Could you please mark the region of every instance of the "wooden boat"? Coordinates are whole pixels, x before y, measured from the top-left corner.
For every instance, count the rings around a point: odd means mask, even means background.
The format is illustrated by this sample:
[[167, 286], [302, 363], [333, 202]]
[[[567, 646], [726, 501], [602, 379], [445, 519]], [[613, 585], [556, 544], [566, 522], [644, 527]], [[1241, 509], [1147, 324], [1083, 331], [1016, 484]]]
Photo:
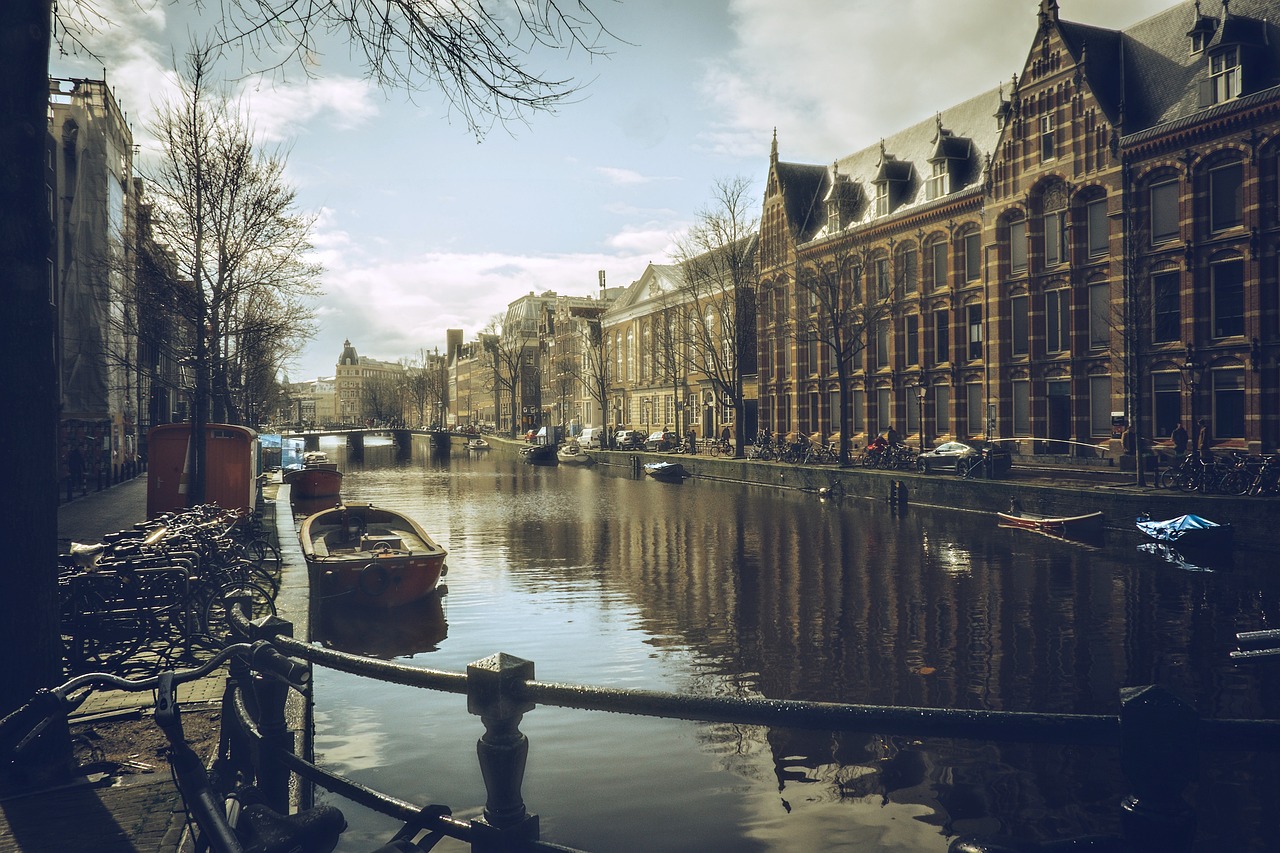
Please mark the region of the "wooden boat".
[[561, 447], [557, 452], [557, 459], [562, 464], [568, 464], [589, 465], [594, 463], [594, 459], [590, 455], [583, 451], [579, 444], [575, 442], [571, 442]]
[[1012, 510], [1008, 512], [996, 512], [999, 522], [1003, 526], [1032, 530], [1068, 538], [1081, 538], [1096, 537], [1102, 533], [1104, 516], [1102, 512], [1098, 511], [1071, 516], [1049, 516]]
[[1233, 542], [1234, 532], [1231, 524], [1219, 524], [1190, 513], [1179, 517], [1160, 521], [1153, 521], [1147, 516], [1139, 517], [1135, 522], [1140, 531], [1154, 540], [1174, 545], [1180, 550], [1191, 548], [1230, 548]]
[[691, 476], [681, 463], [658, 462], [656, 463], [645, 463], [644, 470], [647, 475], [657, 480], [679, 482]]
[[333, 497], [340, 495], [343, 474], [337, 468], [336, 463], [330, 462], [326, 454], [318, 450], [303, 454], [303, 468], [294, 468], [284, 471], [282, 475], [282, 482], [291, 487], [290, 497], [305, 500]]
[[446, 551], [429, 537], [417, 522], [403, 514], [366, 503], [346, 503], [308, 516], [302, 525], [299, 536], [304, 557], [311, 575], [312, 587], [325, 597], [349, 596], [352, 604], [369, 606], [394, 607], [424, 598], [434, 591], [441, 576], [447, 572], [444, 562]]
[[534, 464], [554, 465], [558, 463], [557, 450], [557, 446], [553, 444], [546, 444], [544, 445], [535, 445], [522, 449], [523, 458], [528, 462]]

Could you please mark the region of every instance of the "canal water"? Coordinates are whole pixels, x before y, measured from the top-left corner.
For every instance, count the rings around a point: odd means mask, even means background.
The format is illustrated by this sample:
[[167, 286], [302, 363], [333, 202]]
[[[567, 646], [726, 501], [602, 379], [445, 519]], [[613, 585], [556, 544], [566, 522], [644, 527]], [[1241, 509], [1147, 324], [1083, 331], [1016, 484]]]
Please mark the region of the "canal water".
[[[346, 459], [343, 447], [323, 445], [344, 471], [343, 496], [399, 509], [417, 518], [448, 550], [447, 594], [401, 616], [354, 622], [325, 607], [317, 642], [450, 672], [500, 651], [534, 662], [537, 680], [692, 694], [1010, 711], [1115, 714], [1121, 687], [1148, 684], [1168, 686], [1207, 718], [1280, 717], [1280, 672], [1232, 666], [1235, 631], [1280, 626], [1280, 580], [1274, 555], [1238, 550], [1230, 562], [1190, 569], [1139, 551], [1137, 531], [1109, 531], [1102, 547], [1085, 547], [996, 526], [990, 515], [913, 507], [895, 514], [884, 503], [852, 498], [830, 504], [812, 494], [696, 479], [677, 484], [634, 478], [624, 468], [533, 467], [508, 456], [464, 451], [396, 463], [392, 446], [370, 445], [361, 463]], [[593, 851], [889, 851], [943, 853], [956, 835], [979, 833], [1041, 841], [1120, 832], [1118, 803], [1126, 792], [1116, 752], [1110, 749], [803, 731], [676, 721], [538, 707], [522, 719], [530, 748], [523, 793], [545, 840]], [[317, 668], [315, 747], [321, 764], [404, 800], [447, 804], [463, 818], [479, 814], [485, 794], [474, 751], [483, 727], [460, 696], [393, 686]], [[1274, 809], [1280, 801], [1280, 756], [1264, 751], [1206, 753], [1189, 797], [1199, 817], [1195, 851], [1274, 851]], [[388, 840], [396, 824], [336, 798], [351, 824], [340, 851], [367, 851]], [[466, 849], [447, 839], [436, 850]]]

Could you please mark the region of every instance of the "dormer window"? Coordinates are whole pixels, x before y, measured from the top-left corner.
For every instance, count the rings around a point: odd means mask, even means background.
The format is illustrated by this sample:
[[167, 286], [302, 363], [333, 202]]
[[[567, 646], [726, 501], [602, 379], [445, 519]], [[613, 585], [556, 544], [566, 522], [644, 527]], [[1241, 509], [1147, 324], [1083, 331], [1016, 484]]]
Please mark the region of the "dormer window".
[[934, 160], [931, 165], [931, 174], [926, 183], [926, 197], [928, 201], [940, 198], [950, 193], [950, 164], [947, 159]]
[[875, 216], [886, 216], [890, 211], [890, 200], [889, 183], [886, 179], [875, 183]]
[[1210, 81], [1213, 103], [1221, 103], [1239, 96], [1242, 90], [1239, 48], [1232, 46], [1210, 57]]
[[873, 184], [875, 188], [875, 216], [887, 216], [902, 200], [912, 178], [912, 163], [897, 160], [891, 155], [886, 153], [882, 142], [881, 149], [881, 158]]

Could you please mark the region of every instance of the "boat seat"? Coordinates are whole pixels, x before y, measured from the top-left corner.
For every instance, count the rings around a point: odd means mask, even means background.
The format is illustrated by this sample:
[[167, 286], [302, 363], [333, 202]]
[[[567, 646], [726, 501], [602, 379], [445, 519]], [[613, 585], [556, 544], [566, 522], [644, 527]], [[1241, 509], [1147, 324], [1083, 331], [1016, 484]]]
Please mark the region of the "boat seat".
[[383, 550], [391, 549], [389, 550], [400, 551], [405, 550], [402, 538], [396, 535], [369, 535], [367, 534], [361, 537], [360, 546], [360, 550], [364, 551]]

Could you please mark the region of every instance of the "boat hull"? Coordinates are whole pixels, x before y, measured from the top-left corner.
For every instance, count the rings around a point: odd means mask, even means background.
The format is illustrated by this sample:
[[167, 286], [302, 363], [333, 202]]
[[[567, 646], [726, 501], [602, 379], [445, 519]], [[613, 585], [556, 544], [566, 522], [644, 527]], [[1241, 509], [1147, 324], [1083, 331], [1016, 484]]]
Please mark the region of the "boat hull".
[[334, 497], [340, 494], [343, 474], [335, 468], [319, 467], [306, 467], [288, 471], [282, 475], [282, 482], [290, 486], [292, 496], [306, 500], [315, 498]]
[[1077, 537], [1096, 536], [1102, 533], [1104, 517], [1102, 512], [1096, 511], [1074, 516], [1046, 516], [1027, 513], [996, 513], [1001, 525], [1037, 531], [1067, 537]]
[[680, 463], [649, 463], [644, 466], [646, 474], [654, 479], [671, 482], [679, 482], [690, 476], [686, 469]]
[[1229, 548], [1233, 545], [1234, 531], [1230, 524], [1218, 524], [1196, 516], [1188, 514], [1177, 518], [1160, 521], [1154, 521], [1147, 518], [1139, 518], [1136, 523], [1139, 530], [1156, 541], [1168, 543], [1180, 550], [1193, 549], [1203, 550], [1208, 549]]
[[532, 464], [549, 465], [554, 465], [558, 463], [557, 450], [556, 445], [538, 445], [527, 448], [523, 452], [525, 461]]
[[440, 578], [447, 570], [444, 563], [446, 553], [413, 519], [395, 512], [365, 504], [345, 504], [311, 515], [303, 523], [299, 537], [314, 591], [327, 599], [341, 598], [356, 606], [392, 608], [423, 599], [435, 592]]

